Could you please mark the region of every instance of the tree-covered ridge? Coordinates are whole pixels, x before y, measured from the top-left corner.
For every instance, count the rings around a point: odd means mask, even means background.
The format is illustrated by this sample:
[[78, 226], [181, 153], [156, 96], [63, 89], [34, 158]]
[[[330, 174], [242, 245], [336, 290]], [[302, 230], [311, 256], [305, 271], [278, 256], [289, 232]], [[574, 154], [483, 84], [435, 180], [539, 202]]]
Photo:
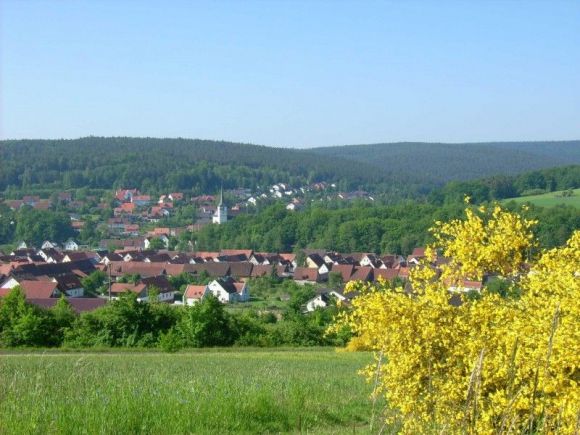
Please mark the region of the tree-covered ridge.
[[169, 190], [189, 190], [200, 193], [216, 191], [221, 185], [225, 188], [245, 187], [253, 188], [283, 181], [298, 185], [319, 181], [340, 182], [343, 189], [357, 188], [380, 183], [383, 178], [378, 169], [362, 163], [358, 164], [338, 158], [330, 158], [305, 151], [219, 141], [200, 140], [114, 137], [110, 138], [86, 137], [73, 140], [9, 140], [0, 142], [0, 156], [3, 163], [0, 172], [0, 190], [33, 188], [39, 186], [63, 189], [86, 187], [108, 189], [120, 187], [134, 187], [146, 192]]
[[526, 171], [568, 164], [580, 163], [580, 141], [556, 142], [469, 144], [447, 144], [405, 143], [332, 147], [301, 150], [208, 140], [111, 137], [87, 137], [73, 140], [0, 140], [0, 157], [2, 161], [0, 172], [0, 191], [17, 192], [82, 188], [105, 189], [134, 187], [149, 193], [177, 190], [195, 193], [215, 192], [222, 184], [225, 189], [240, 187], [254, 188], [280, 182], [298, 186], [320, 181], [335, 183], [340, 191], [364, 189], [374, 192], [383, 192], [393, 199], [410, 198], [423, 195], [451, 180], [467, 180], [497, 175], [515, 174]]
[[391, 174], [408, 174], [410, 179], [428, 184], [433, 183], [441, 184], [454, 180], [468, 180], [498, 175], [512, 175], [533, 170], [580, 163], [580, 141], [574, 141], [463, 143], [459, 144], [410, 142], [339, 146], [315, 148], [310, 151], [365, 163], [375, 166]]

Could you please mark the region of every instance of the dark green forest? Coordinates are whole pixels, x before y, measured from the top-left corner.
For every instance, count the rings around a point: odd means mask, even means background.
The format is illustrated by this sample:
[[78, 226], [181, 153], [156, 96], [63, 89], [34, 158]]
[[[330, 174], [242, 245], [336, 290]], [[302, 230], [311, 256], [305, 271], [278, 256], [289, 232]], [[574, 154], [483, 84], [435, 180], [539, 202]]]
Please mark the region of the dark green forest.
[[[199, 250], [213, 250], [229, 248], [252, 249], [261, 251], [280, 252], [297, 251], [301, 248], [314, 248], [339, 251], [344, 253], [357, 252], [392, 253], [409, 254], [416, 246], [422, 246], [432, 241], [428, 230], [436, 220], [444, 221], [462, 216], [464, 208], [463, 202], [441, 205], [414, 203], [409, 201], [395, 205], [373, 205], [366, 203], [359, 203], [345, 207], [335, 207], [324, 205], [314, 205], [299, 213], [290, 212], [282, 205], [273, 205], [255, 215], [241, 215], [226, 225], [210, 225], [193, 235]], [[532, 206], [525, 214], [541, 223], [534, 229], [542, 247], [553, 247], [565, 243], [574, 229], [580, 228], [580, 210], [570, 206], [546, 208]], [[520, 210], [514, 204], [507, 207], [516, 210]], [[192, 237], [189, 232], [185, 237]]]
[[223, 185], [224, 189], [239, 187], [255, 188], [283, 181], [298, 186], [319, 181], [336, 182], [345, 190], [378, 184], [384, 179], [377, 168], [337, 158], [330, 158], [299, 150], [275, 148], [255, 145], [201, 140], [177, 139], [133, 138], [118, 137], [114, 138], [87, 137], [73, 140], [9, 140], [0, 142], [0, 157], [3, 163], [0, 172], [0, 191], [24, 192], [28, 194], [36, 189], [72, 189], [85, 187], [94, 189], [137, 188], [144, 192], [151, 193], [183, 190], [198, 193], [216, 192]]
[[515, 174], [536, 169], [580, 163], [580, 141], [472, 144], [440, 144], [406, 143], [333, 147], [300, 150], [207, 140], [110, 137], [87, 137], [73, 140], [0, 140], [0, 191], [9, 197], [38, 192], [49, 193], [56, 190], [86, 188], [92, 189], [137, 188], [152, 194], [174, 190], [186, 191], [195, 194], [214, 192], [221, 186], [228, 188], [242, 187], [253, 188], [279, 182], [286, 182], [296, 186], [322, 181], [335, 183], [340, 191], [363, 189], [394, 199], [422, 197], [452, 180], [463, 181], [495, 175]]
[[572, 164], [580, 164], [580, 141], [564, 141], [546, 142], [507, 142], [451, 144], [441, 143], [417, 143], [409, 142], [313, 148], [309, 151], [322, 155], [329, 155], [368, 164], [381, 169], [386, 174], [398, 175], [405, 174], [412, 180], [427, 184], [440, 184], [454, 180], [469, 180], [498, 175], [513, 175], [533, 170]]

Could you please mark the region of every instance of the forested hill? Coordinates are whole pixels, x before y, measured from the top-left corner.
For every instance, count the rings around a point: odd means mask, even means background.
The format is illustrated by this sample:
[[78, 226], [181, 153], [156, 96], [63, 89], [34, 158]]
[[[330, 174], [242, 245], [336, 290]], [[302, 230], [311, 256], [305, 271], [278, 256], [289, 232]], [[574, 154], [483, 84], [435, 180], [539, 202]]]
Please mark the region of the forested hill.
[[346, 146], [298, 150], [219, 141], [184, 139], [133, 138], [119, 137], [109, 138], [88, 137], [72, 140], [0, 140], [0, 192], [30, 192], [41, 189], [45, 191], [86, 187], [108, 189], [119, 187], [134, 187], [150, 193], [179, 190], [202, 193], [216, 191], [222, 184], [224, 188], [264, 186], [279, 182], [286, 182], [298, 186], [320, 181], [335, 182], [340, 191], [361, 189], [385, 193], [392, 199], [414, 197], [429, 193], [450, 180], [467, 180], [502, 174], [516, 174], [526, 171], [568, 164], [580, 163], [580, 141], [558, 142], [460, 144], [408, 143]]
[[533, 170], [580, 163], [580, 140], [572, 141], [464, 143], [460, 144], [410, 142], [339, 146], [314, 148], [309, 151], [325, 155], [370, 164], [396, 177], [400, 174], [413, 174], [415, 180], [428, 184], [441, 184], [454, 180], [468, 180], [498, 175], [512, 175]]
[[0, 141], [0, 156], [2, 163], [0, 170], [0, 192], [11, 186], [14, 190], [38, 187], [71, 188], [87, 187], [91, 188], [136, 187], [146, 192], [179, 189], [203, 192], [213, 192], [222, 185], [226, 188], [262, 186], [278, 182], [287, 182], [297, 186], [318, 181], [341, 182], [341, 189], [355, 189], [379, 184], [386, 179], [379, 168], [338, 158], [330, 158], [306, 151], [218, 141], [182, 139], [131, 138], [123, 137], [87, 137], [73, 140], [10, 140]]

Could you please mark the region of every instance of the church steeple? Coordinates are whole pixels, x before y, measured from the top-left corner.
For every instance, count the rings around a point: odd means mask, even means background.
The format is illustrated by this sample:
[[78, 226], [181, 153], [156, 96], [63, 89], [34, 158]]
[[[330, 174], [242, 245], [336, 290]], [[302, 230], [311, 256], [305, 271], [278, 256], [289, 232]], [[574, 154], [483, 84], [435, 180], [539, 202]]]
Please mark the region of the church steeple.
[[213, 223], [218, 224], [226, 223], [227, 221], [227, 207], [224, 205], [223, 200], [223, 185], [220, 190], [220, 199], [216, 211], [213, 216], [212, 221]]

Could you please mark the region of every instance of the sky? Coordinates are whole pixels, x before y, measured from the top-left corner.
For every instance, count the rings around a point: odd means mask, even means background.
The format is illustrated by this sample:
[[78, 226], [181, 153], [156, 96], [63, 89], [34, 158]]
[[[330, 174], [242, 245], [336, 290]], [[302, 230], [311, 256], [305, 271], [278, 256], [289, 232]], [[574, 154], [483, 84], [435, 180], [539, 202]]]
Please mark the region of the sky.
[[580, 139], [580, 1], [526, 1], [522, 0], [406, 1], [139, 1], [135, 0], [97, 1], [26, 1], [0, 0], [0, 138], [73, 138], [85, 136], [139, 136], [200, 138], [290, 147], [301, 147], [405, 141], [461, 142]]

